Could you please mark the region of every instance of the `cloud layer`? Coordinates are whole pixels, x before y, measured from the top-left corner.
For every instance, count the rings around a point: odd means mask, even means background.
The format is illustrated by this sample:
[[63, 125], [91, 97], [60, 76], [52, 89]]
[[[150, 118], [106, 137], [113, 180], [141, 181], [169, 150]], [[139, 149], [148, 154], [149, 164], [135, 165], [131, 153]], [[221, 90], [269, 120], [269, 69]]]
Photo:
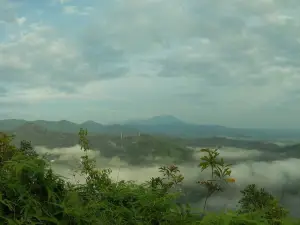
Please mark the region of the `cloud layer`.
[[[300, 8], [300, 1], [290, 0], [284, 2], [273, 0], [256, 0], [249, 2], [234, 0], [229, 4], [219, 0], [193, 0], [184, 2], [179, 0], [129, 0], [125, 1], [113, 0], [108, 2], [98, 1], [43, 1], [33, 5], [30, 0], [14, 1], [0, 0], [0, 7], [0, 63], [0, 103], [7, 107], [0, 109], [0, 118], [21, 117], [31, 119], [69, 119], [79, 121], [91, 119], [103, 122], [109, 122], [161, 114], [173, 114], [184, 119], [200, 123], [210, 123], [242, 127], [300, 127], [296, 119], [300, 111], [298, 102], [300, 98], [298, 84], [300, 80], [299, 70], [300, 48], [300, 18], [297, 13]], [[20, 110], [15, 110], [21, 102], [28, 107], [19, 106]]]
[[[225, 148], [220, 150], [220, 155], [224, 158], [225, 162], [229, 162], [233, 163], [232, 172], [232, 177], [236, 178], [236, 183], [229, 186], [224, 193], [218, 194], [210, 198], [208, 204], [208, 208], [212, 210], [224, 210], [224, 208], [235, 208], [241, 196], [240, 192], [246, 185], [256, 183], [259, 187], [263, 187], [277, 197], [284, 205], [290, 209], [293, 215], [299, 215], [299, 210], [300, 194], [299, 190], [300, 184], [300, 173], [298, 167], [300, 160], [295, 158], [290, 158], [280, 157], [276, 160], [262, 160], [260, 156], [264, 153], [256, 150], [248, 150], [233, 148]], [[91, 151], [87, 154], [92, 158], [96, 159], [96, 164], [98, 168], [112, 168], [111, 178], [115, 180], [132, 180], [141, 183], [147, 181], [152, 177], [160, 176], [158, 166], [169, 164], [168, 160], [163, 161], [159, 164], [153, 164], [153, 166], [137, 167], [129, 164], [118, 157], [108, 158], [102, 157], [99, 151]], [[63, 148], [49, 149], [42, 147], [36, 147], [36, 151], [42, 155], [46, 153], [50, 155], [54, 160], [52, 163], [53, 170], [73, 182], [84, 182], [84, 178], [78, 175], [74, 176], [74, 169], [78, 168], [82, 151], [78, 145], [70, 148]], [[209, 178], [210, 174], [205, 172], [201, 172], [196, 163], [193, 166], [190, 162], [179, 166], [180, 170], [185, 177], [184, 184], [181, 188], [186, 193], [185, 200], [189, 202], [195, 207], [202, 208], [205, 194], [205, 191], [195, 181]], [[195, 151], [195, 159], [199, 160], [200, 155], [198, 151]]]

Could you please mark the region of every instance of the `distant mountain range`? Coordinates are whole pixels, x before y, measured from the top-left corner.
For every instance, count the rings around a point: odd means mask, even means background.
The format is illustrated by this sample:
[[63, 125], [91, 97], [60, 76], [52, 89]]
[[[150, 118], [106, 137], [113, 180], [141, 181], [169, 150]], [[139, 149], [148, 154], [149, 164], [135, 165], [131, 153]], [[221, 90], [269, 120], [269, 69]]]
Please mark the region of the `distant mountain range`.
[[[140, 155], [149, 155], [155, 148], [157, 156], [166, 154], [178, 159], [182, 159], [183, 155], [189, 153], [183, 153], [188, 149], [185, 147], [214, 147], [218, 146], [227, 147], [233, 147], [247, 149], [256, 149], [265, 153], [266, 157], [270, 158], [270, 152], [274, 160], [278, 157], [294, 157], [300, 157], [300, 144], [295, 137], [300, 137], [299, 132], [296, 131], [272, 130], [237, 129], [214, 125], [202, 125], [190, 124], [171, 116], [161, 116], [137, 121], [129, 121], [123, 124], [109, 125], [100, 124], [93, 121], [89, 121], [79, 124], [65, 120], [59, 121], [49, 121], [39, 120], [35, 121], [15, 120], [0, 120], [0, 131], [10, 134], [15, 134], [14, 144], [18, 145], [23, 140], [30, 141], [35, 146], [44, 146], [48, 148], [52, 148], [71, 147], [78, 144], [78, 132], [80, 128], [84, 128], [88, 129], [89, 135], [89, 139], [92, 149], [100, 149], [104, 157], [123, 156], [132, 163], [140, 163], [142, 159], [135, 156]], [[277, 137], [284, 138], [295, 139], [295, 144], [287, 143], [289, 146], [282, 146], [272, 142]], [[251, 136], [252, 138], [245, 138]], [[186, 157], [184, 161], [188, 160]]]
[[213, 137], [217, 136], [222, 137], [231, 137], [243, 139], [276, 139], [280, 138], [285, 139], [296, 139], [300, 138], [300, 129], [296, 130], [279, 129], [275, 130], [271, 129], [255, 129], [233, 128], [216, 125], [202, 125], [187, 123], [173, 116], [167, 115], [163, 115], [161, 116], [156, 116], [148, 119], [129, 121], [123, 123], [107, 125], [102, 124], [92, 121], [87, 121], [80, 124], [71, 122], [66, 120], [56, 121], [50, 121], [42, 120], [30, 121], [14, 119], [4, 120], [0, 120], [0, 131], [9, 131], [26, 130], [29, 125], [32, 129], [33, 125], [45, 130], [54, 132], [71, 133], [78, 133], [79, 129], [82, 128], [87, 129], [89, 133], [102, 134], [132, 134], [143, 133], [152, 134], [173, 136], [186, 138]]

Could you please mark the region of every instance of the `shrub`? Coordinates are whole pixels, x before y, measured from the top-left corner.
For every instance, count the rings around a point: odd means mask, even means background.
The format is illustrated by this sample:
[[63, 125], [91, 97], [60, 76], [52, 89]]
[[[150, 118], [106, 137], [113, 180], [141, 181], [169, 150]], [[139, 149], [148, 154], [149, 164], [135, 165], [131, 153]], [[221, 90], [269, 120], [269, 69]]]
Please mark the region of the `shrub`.
[[[110, 179], [110, 169], [100, 170], [96, 168], [94, 160], [88, 157], [89, 143], [87, 139], [87, 131], [81, 129], [79, 133], [79, 143], [83, 151], [80, 172], [85, 178], [85, 184], [73, 184], [54, 173], [47, 161], [42, 157], [38, 156], [29, 142], [23, 140], [19, 148], [11, 144], [12, 137], [0, 133], [0, 224], [9, 225], [140, 225], [245, 225], [268, 224], [275, 225], [285, 223], [290, 225], [298, 223], [285, 220], [287, 211], [280, 206], [274, 197], [263, 189], [259, 189], [254, 185], [250, 185], [243, 190], [239, 211], [219, 214], [208, 213], [196, 215], [192, 213], [189, 205], [176, 203], [181, 194], [176, 187], [182, 183], [184, 178], [176, 165], [164, 166], [160, 167], [161, 176], [152, 178], [147, 182], [140, 185], [133, 182], [123, 180], [115, 182]], [[231, 173], [230, 165], [224, 163], [223, 159], [219, 157], [218, 149], [204, 149], [201, 151], [207, 154], [201, 158], [199, 166], [201, 170], [210, 169], [211, 173], [211, 179], [198, 182], [207, 188], [206, 200], [215, 193], [224, 190], [224, 184], [236, 181], [230, 177]]]
[[86, 155], [89, 148], [88, 142], [86, 138], [87, 134], [86, 130], [80, 130], [79, 135], [79, 143], [84, 153], [82, 158], [80, 173], [85, 176], [86, 181], [85, 184], [72, 184], [55, 174], [53, 172], [47, 161], [37, 155], [33, 149], [29, 142], [22, 141], [20, 148], [10, 145], [12, 138], [5, 135], [0, 140], [1, 145], [0, 190], [0, 224], [7, 224], [79, 224], [125, 224], [192, 224], [195, 220], [193, 216], [188, 209], [177, 205], [174, 200], [181, 194], [171, 189], [176, 185], [182, 182], [183, 178], [178, 169], [175, 165], [160, 167], [162, 177], [152, 178], [149, 182], [139, 185], [132, 182], [124, 181], [113, 182], [110, 178], [110, 169], [98, 170], [95, 166], [95, 162]]
[[279, 205], [278, 201], [269, 193], [263, 188], [259, 188], [254, 184], [250, 184], [252, 185], [248, 185], [245, 189], [241, 191], [243, 197], [239, 200], [240, 208], [238, 211], [240, 213], [246, 213], [251, 214], [259, 212], [261, 215], [262, 213], [262, 218], [264, 218], [271, 224], [278, 225], [283, 223], [283, 219], [288, 215], [288, 211]]

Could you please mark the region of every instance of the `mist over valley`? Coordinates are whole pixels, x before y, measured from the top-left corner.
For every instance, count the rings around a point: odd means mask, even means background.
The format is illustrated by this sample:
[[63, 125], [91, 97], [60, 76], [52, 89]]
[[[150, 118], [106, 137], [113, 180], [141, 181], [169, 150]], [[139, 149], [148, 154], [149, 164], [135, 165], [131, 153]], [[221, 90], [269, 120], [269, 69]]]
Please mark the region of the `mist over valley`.
[[[112, 132], [94, 132], [88, 135], [91, 148], [88, 152], [88, 156], [96, 160], [96, 166], [100, 169], [110, 168], [112, 171], [110, 175], [113, 180], [130, 180], [140, 183], [148, 181], [153, 177], [160, 177], [159, 166], [177, 164], [184, 177], [184, 181], [180, 189], [185, 195], [179, 201], [188, 203], [197, 208], [202, 208], [206, 192], [196, 181], [210, 178], [210, 174], [206, 172], [201, 172], [198, 166], [200, 158], [203, 154], [199, 149], [220, 147], [220, 157], [224, 158], [225, 162], [232, 164], [232, 176], [236, 179], [236, 183], [229, 185], [224, 192], [213, 196], [207, 205], [207, 209], [215, 211], [235, 209], [241, 196], [240, 191], [248, 185], [254, 183], [264, 188], [280, 199], [281, 204], [290, 209], [293, 216], [297, 216], [300, 211], [297, 206], [300, 202], [300, 172], [299, 168], [300, 162], [300, 145], [293, 140], [278, 140], [279, 144], [275, 142], [235, 137], [209, 137], [187, 138], [177, 137], [168, 133], [163, 135], [155, 134], [147, 134], [137, 130], [137, 133], [116, 132], [122, 130], [121, 125], [114, 125], [117, 129]], [[44, 122], [44, 126], [39, 122], [26, 122], [17, 127], [7, 131], [16, 135], [14, 142], [18, 143], [24, 139], [31, 141], [37, 153], [49, 160], [54, 171], [73, 183], [84, 183], [85, 178], [76, 173], [80, 166], [80, 162], [83, 152], [78, 144], [78, 136], [76, 132], [66, 132], [65, 127], [56, 125], [71, 122], [64, 122]], [[163, 127], [166, 124], [156, 124]], [[56, 127], [50, 124], [55, 123]]]

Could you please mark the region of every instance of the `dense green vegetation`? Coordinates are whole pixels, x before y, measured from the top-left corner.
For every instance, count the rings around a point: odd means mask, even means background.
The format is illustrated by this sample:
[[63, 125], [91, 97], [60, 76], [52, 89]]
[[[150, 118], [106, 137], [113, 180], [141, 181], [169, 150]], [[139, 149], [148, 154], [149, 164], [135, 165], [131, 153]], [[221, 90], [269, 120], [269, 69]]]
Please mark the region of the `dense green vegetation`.
[[[29, 142], [22, 141], [19, 148], [12, 144], [12, 137], [4, 134], [0, 134], [0, 224], [28, 225], [39, 224], [52, 225], [56, 224], [63, 225], [152, 225], [191, 225], [196, 224], [243, 225], [268, 224], [272, 225], [289, 224], [300, 224], [299, 220], [295, 221], [288, 217], [288, 211], [280, 206], [277, 200], [265, 190], [259, 188], [254, 184], [247, 186], [242, 192], [239, 209], [235, 212], [214, 213], [206, 212], [205, 205], [202, 212], [194, 214], [188, 204], [178, 204], [177, 200], [182, 193], [176, 188], [185, 180], [176, 165], [164, 166], [160, 167], [161, 177], [152, 178], [146, 183], [139, 185], [135, 183], [122, 180], [116, 182], [110, 179], [110, 169], [98, 170], [95, 166], [94, 162], [86, 153], [90, 147], [87, 138], [87, 132], [81, 129], [79, 133], [79, 143], [83, 152], [80, 173], [85, 176], [86, 180], [85, 184], [71, 183], [54, 173], [45, 159], [37, 155]], [[217, 149], [202, 149], [206, 155], [200, 158], [199, 166], [202, 171], [207, 170], [211, 171], [211, 180], [194, 181], [207, 188], [206, 203], [216, 192], [221, 192], [230, 187], [230, 183], [236, 181], [231, 176], [231, 165], [226, 164], [219, 154]], [[148, 143], [141, 142], [142, 146], [147, 147]]]

